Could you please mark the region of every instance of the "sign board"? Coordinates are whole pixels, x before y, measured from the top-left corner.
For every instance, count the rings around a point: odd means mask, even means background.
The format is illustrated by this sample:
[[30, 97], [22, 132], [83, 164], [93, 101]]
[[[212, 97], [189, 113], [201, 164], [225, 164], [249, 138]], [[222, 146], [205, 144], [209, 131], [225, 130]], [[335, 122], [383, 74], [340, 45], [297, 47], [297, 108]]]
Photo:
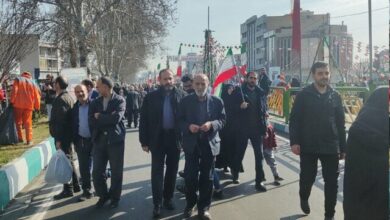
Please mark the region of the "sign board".
[[280, 75], [281, 69], [280, 67], [269, 67], [269, 78], [273, 81], [278, 77], [276, 76]]
[[88, 78], [87, 69], [85, 68], [64, 68], [60, 70], [60, 75], [66, 78], [68, 82], [68, 86], [67, 90], [73, 97], [75, 100], [74, 87], [77, 85], [81, 83], [81, 81]]

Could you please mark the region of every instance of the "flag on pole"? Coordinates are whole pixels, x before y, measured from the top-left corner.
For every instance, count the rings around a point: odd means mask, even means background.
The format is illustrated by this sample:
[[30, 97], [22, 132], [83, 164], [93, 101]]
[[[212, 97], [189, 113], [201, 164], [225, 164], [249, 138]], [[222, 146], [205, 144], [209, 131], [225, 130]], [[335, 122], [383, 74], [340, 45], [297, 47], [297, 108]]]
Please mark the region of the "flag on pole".
[[241, 65], [240, 70], [241, 74], [245, 76], [247, 73], [247, 59], [246, 50], [246, 46], [243, 44], [241, 47]]
[[180, 45], [178, 55], [178, 63], [177, 72], [177, 76], [180, 77], [182, 76], [182, 71], [181, 56], [181, 46], [183, 45]]
[[220, 97], [221, 96], [222, 88], [223, 83], [228, 80], [235, 76], [237, 73], [237, 69], [238, 69], [235, 64], [232, 51], [232, 47], [231, 49], [230, 47], [225, 58], [221, 65], [216, 78], [213, 84], [212, 94]]

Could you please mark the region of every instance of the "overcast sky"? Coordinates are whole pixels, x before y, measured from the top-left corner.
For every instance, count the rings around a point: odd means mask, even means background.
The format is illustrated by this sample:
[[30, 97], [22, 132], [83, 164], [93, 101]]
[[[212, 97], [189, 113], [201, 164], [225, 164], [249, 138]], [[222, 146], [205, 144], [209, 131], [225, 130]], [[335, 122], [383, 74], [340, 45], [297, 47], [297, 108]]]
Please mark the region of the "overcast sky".
[[[260, 16], [265, 14], [269, 16], [284, 15], [291, 12], [291, 0], [179, 0], [177, 7], [177, 22], [173, 26], [169, 28], [169, 34], [162, 43], [167, 49], [166, 53], [159, 54], [155, 57], [150, 59], [150, 69], [155, 69], [158, 63], [165, 65], [165, 59], [160, 59], [168, 54], [173, 55], [177, 54], [180, 43], [204, 44], [204, 31], [207, 27], [207, 7], [210, 6], [211, 16], [210, 28], [214, 31], [213, 35], [222, 45], [233, 46], [240, 44], [240, 24], [250, 17], [254, 15]], [[342, 20], [348, 27], [348, 32], [352, 34], [354, 39], [355, 45], [360, 41], [364, 45], [368, 45], [368, 13], [352, 16], [337, 18], [332, 18], [341, 16], [364, 12], [368, 11], [368, 0], [301, 0], [301, 8], [304, 10], [310, 10], [316, 13], [331, 13], [331, 24], [341, 24]], [[381, 9], [373, 12], [373, 45], [389, 47], [389, 0], [372, 0], [372, 10]], [[201, 49], [183, 47], [182, 54], [190, 52], [199, 52]]]

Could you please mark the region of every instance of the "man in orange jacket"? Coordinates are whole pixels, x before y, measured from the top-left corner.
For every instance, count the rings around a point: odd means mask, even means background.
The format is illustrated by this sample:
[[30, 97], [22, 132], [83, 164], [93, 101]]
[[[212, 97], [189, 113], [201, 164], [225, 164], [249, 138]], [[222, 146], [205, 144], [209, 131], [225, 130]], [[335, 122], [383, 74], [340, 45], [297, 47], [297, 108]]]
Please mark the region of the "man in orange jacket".
[[15, 119], [19, 141], [24, 143], [22, 131], [22, 125], [26, 132], [26, 140], [28, 145], [32, 144], [32, 116], [33, 110], [39, 110], [41, 97], [40, 91], [37, 85], [32, 81], [32, 77], [31, 73], [27, 72], [23, 72], [21, 76], [16, 78], [14, 81], [12, 90], [11, 95], [11, 103], [14, 107]]

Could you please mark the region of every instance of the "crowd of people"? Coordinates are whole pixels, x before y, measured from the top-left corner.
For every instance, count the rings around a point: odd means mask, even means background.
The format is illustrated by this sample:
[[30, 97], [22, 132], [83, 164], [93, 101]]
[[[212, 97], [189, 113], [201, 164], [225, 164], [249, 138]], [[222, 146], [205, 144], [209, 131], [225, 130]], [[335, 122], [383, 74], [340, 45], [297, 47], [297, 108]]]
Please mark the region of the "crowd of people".
[[[267, 99], [272, 82], [263, 68], [259, 73], [248, 72], [242, 85], [224, 84], [220, 98], [210, 94], [210, 82], [206, 74], [184, 75], [181, 79], [181, 86], [177, 86], [174, 73], [169, 68], [159, 71], [159, 86], [133, 84], [123, 86], [114, 83], [109, 77], [101, 77], [95, 81], [86, 78], [74, 87], [75, 103], [70, 93], [67, 80], [62, 76], [54, 78], [49, 74], [42, 90], [49, 117], [49, 128], [57, 149], [65, 152], [73, 167], [72, 182], [63, 185], [62, 193], [54, 196], [56, 200], [71, 197], [76, 193], [82, 191], [80, 201], [91, 199], [93, 195], [92, 185], [99, 199], [95, 207], [100, 209], [110, 201], [110, 208], [118, 207], [121, 197], [122, 189], [126, 128], [139, 128], [139, 141], [143, 151], [151, 154], [151, 184], [154, 209], [152, 213], [155, 218], [160, 217], [163, 209], [172, 210], [176, 209], [174, 195], [178, 173], [184, 180], [184, 185], [179, 190], [186, 195], [186, 206], [183, 214], [185, 218], [192, 217], [196, 205], [200, 219], [211, 219], [210, 209], [212, 198], [222, 198], [223, 194], [218, 171], [231, 173], [232, 184], [240, 184], [240, 174], [245, 170], [255, 168], [255, 189], [259, 192], [267, 192], [263, 160], [267, 163], [273, 175], [274, 185], [279, 186], [283, 180], [278, 170], [274, 153], [277, 143], [274, 130], [269, 122]], [[311, 73], [314, 83], [305, 87], [297, 94], [291, 113], [289, 125], [291, 151], [300, 157], [299, 199], [302, 211], [306, 214], [310, 214], [309, 196], [317, 175], [317, 162], [321, 162], [325, 187], [325, 220], [334, 219], [338, 190], [339, 160], [349, 155], [346, 165], [346, 173], [344, 190], [346, 194], [344, 207], [347, 219], [367, 219], [361, 216], [370, 216], [379, 219], [388, 214], [380, 209], [388, 204], [388, 196], [382, 195], [385, 185], [372, 181], [371, 185], [377, 187], [374, 195], [376, 200], [362, 200], [354, 191], [365, 190], [359, 184], [355, 188], [351, 185], [357, 182], [356, 158], [361, 157], [361, 152], [355, 153], [352, 145], [359, 143], [365, 150], [370, 141], [378, 141], [378, 149], [384, 146], [388, 151], [388, 143], [376, 139], [387, 139], [382, 131], [387, 129], [381, 117], [384, 113], [377, 109], [377, 119], [372, 123], [365, 118], [376, 112], [371, 108], [364, 108], [352, 127], [350, 135], [354, 137], [365, 131], [372, 136], [368, 141], [346, 140], [344, 109], [340, 94], [329, 85], [330, 72], [327, 63], [317, 62], [312, 66]], [[21, 87], [29, 89], [30, 93], [36, 93], [35, 99], [27, 100], [31, 107], [20, 107], [21, 99], [17, 97], [10, 100], [16, 111], [19, 136], [23, 124], [27, 132], [27, 141], [31, 140], [30, 121], [24, 121], [34, 109], [39, 109], [40, 93], [31, 81], [27, 72], [15, 81], [13, 95]], [[244, 167], [243, 162], [249, 139], [254, 152], [255, 162], [254, 167]], [[74, 167], [73, 150], [77, 153], [81, 178], [81, 186]], [[183, 151], [185, 156], [185, 169], [178, 172], [180, 155]], [[368, 102], [381, 107], [382, 102], [372, 97]], [[378, 181], [389, 182], [379, 175], [371, 175]], [[111, 187], [107, 186], [107, 177], [111, 178]], [[372, 171], [372, 167], [365, 171], [368, 177]], [[360, 212], [351, 211], [357, 204]], [[106, 173], [108, 163], [110, 167], [110, 176]], [[375, 92], [377, 97], [384, 92]], [[380, 130], [369, 130], [376, 127]], [[386, 168], [383, 162], [379, 165]]]

